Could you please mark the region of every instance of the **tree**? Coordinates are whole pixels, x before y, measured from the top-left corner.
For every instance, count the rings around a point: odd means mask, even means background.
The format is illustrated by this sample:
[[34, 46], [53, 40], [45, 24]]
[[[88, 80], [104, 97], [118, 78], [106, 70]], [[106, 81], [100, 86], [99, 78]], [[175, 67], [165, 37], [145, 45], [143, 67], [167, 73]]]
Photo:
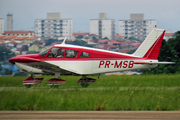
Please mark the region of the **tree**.
[[79, 35], [75, 38], [78, 39], [82, 39], [83, 37], [83, 35]]
[[28, 51], [28, 45], [23, 45], [22, 47], [22, 51]]
[[12, 70], [10, 70], [6, 68], [5, 69], [5, 75], [12, 75]]
[[104, 37], [103, 39], [110, 39], [108, 37]]
[[93, 35], [93, 40], [96, 44], [98, 41], [98, 39], [94, 36]]
[[32, 43], [34, 44], [43, 44], [41, 41], [37, 40]]
[[135, 40], [140, 41], [138, 38], [132, 37], [127, 38], [130, 40]]
[[10, 59], [10, 58], [15, 56], [15, 53], [13, 52], [9, 49], [8, 49], [4, 46], [0, 46], [0, 63], [2, 61], [6, 61]]
[[171, 36], [175, 37], [180, 35], [180, 31], [178, 31], [176, 32]]
[[75, 40], [73, 41], [66, 41], [67, 44], [70, 44], [83, 46], [86, 44], [87, 44], [87, 42], [82, 40]]
[[76, 45], [89, 47], [93, 47], [93, 45], [90, 45], [86, 43], [88, 42], [81, 40], [77, 40], [73, 41], [66, 41], [67, 44], [71, 44]]
[[37, 51], [29, 51], [25, 54], [36, 54], [40, 52]]
[[1, 62], [0, 65], [0, 71], [3, 69], [1, 65]]
[[133, 54], [137, 49], [134, 49], [127, 52], [129, 54]]
[[52, 44], [53, 43], [59, 41], [56, 39], [47, 39], [49, 40], [45, 40], [45, 46], [48, 46]]

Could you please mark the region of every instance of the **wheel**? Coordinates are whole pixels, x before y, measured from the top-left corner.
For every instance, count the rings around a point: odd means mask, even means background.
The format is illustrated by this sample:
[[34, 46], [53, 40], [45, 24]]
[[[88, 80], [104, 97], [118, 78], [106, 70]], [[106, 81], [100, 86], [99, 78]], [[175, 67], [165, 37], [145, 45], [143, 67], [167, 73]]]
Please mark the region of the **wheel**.
[[59, 86], [60, 85], [55, 85], [54, 88], [58, 88]]
[[30, 84], [25, 84], [26, 89], [27, 88], [30, 88], [34, 85]]
[[58, 85], [54, 85], [54, 84], [49, 87], [54, 88], [58, 88], [60, 86]]
[[86, 76], [82, 76], [81, 86], [85, 88], [89, 86], [87, 77]]
[[89, 86], [89, 84], [87, 83], [83, 83], [85, 82], [81, 83], [81, 86], [85, 88]]

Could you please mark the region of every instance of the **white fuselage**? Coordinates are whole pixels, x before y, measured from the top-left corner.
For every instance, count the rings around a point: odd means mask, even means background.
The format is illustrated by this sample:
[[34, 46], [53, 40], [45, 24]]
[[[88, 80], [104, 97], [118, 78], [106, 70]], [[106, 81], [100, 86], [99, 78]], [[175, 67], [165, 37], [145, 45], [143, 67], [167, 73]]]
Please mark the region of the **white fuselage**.
[[[70, 71], [74, 73], [82, 75], [102, 73], [114, 72], [123, 71], [135, 70], [142, 69], [150, 69], [155, 67], [159, 64], [134, 64], [136, 62], [150, 62], [149, 60], [88, 60], [84, 61], [43, 61], [46, 62], [55, 66], [57, 66], [61, 69], [68, 71]], [[43, 71], [40, 69], [29, 66], [23, 63], [20, 63], [16, 62], [16, 64], [19, 69], [20, 70], [29, 73], [36, 73], [43, 74]], [[151, 62], [152, 63], [156, 63], [159, 61], [155, 60], [151, 60]]]

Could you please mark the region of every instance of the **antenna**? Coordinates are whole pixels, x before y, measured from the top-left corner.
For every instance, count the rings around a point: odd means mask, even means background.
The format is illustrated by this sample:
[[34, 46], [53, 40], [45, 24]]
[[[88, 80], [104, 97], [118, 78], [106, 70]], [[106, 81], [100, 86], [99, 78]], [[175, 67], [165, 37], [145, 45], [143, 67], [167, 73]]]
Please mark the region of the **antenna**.
[[66, 38], [67, 37], [65, 37], [62, 43], [60, 44], [65, 44]]

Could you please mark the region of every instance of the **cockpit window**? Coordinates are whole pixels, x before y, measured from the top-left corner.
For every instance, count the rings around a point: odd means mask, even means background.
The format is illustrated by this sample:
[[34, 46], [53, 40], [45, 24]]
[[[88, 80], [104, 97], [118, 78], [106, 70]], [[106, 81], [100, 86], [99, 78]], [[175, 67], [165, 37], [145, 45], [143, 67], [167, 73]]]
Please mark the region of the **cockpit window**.
[[90, 54], [85, 52], [82, 52], [80, 56], [80, 58], [86, 57], [90, 57]]
[[48, 48], [44, 50], [39, 53], [40, 56], [46, 56], [47, 53], [51, 47], [48, 47]]
[[68, 49], [66, 49], [66, 57], [69, 58], [76, 58], [78, 54], [79, 51], [72, 50]]
[[64, 57], [64, 53], [65, 49], [59, 48], [52, 48], [47, 57]]

